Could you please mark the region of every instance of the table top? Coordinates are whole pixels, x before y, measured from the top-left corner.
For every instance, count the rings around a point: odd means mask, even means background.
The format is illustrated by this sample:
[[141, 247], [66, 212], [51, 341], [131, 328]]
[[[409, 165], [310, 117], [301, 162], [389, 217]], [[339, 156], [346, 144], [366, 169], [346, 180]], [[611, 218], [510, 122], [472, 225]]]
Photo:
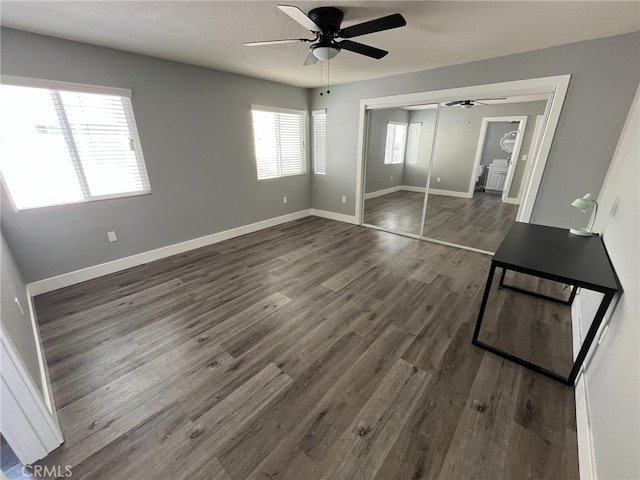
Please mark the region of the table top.
[[493, 257], [493, 262], [528, 270], [533, 274], [577, 281], [587, 288], [593, 287], [597, 289], [620, 290], [620, 285], [601, 236], [582, 237], [570, 234], [568, 229], [516, 222], [511, 228]]

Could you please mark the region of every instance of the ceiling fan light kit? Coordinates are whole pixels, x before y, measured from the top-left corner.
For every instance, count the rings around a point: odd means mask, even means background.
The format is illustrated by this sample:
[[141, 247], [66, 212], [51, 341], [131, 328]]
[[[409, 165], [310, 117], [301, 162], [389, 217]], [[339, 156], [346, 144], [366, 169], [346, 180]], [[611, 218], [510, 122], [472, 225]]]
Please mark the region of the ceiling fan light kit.
[[314, 56], [319, 60], [323, 61], [327, 61], [334, 58], [339, 52], [341, 48], [331, 45], [325, 46], [320, 44], [316, 44], [311, 46], [311, 51]]

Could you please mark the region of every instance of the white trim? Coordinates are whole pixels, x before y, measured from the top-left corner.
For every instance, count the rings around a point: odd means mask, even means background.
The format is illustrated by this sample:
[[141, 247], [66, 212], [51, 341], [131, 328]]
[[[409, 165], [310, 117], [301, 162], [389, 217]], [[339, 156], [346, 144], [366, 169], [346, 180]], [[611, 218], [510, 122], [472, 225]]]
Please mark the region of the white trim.
[[548, 93], [552, 94], [545, 113], [547, 119], [541, 145], [534, 168], [528, 191], [523, 200], [519, 221], [529, 222], [551, 146], [551, 142], [556, 129], [571, 76], [571, 74], [472, 86], [374, 98], [365, 98], [360, 101], [357, 168], [356, 181], [356, 218], [358, 223], [362, 223], [363, 211], [363, 194], [366, 128], [366, 111], [373, 108], [394, 107], [413, 105], [424, 103], [431, 103], [453, 101], [462, 98], [476, 98], [480, 96], [510, 96], [543, 93]]
[[420, 239], [424, 241], [441, 245], [453, 247], [487, 255], [494, 256], [494, 252], [484, 250], [459, 244], [449, 242], [435, 239], [428, 237], [420, 237]]
[[30, 295], [35, 296], [123, 270], [198, 248], [209, 245], [295, 220], [303, 218], [311, 215], [311, 210], [307, 209], [235, 228], [152, 250], [93, 266], [45, 279], [34, 282], [27, 285]]
[[[592, 432], [589, 411], [589, 407], [587, 393], [586, 376], [582, 374], [584, 371], [584, 364], [574, 386], [578, 451], [579, 471], [581, 480], [591, 480], [596, 478], [595, 461]], [[580, 301], [580, 296], [578, 292], [571, 306], [573, 356], [574, 360], [580, 349], [582, 342], [582, 329]]]
[[15, 76], [2, 74], [0, 77], [0, 83], [2, 84], [25, 87], [40, 88], [54, 90], [59, 90], [88, 93], [96, 94], [115, 95], [125, 97], [132, 97], [132, 91], [129, 89], [86, 84], [52, 80], [29, 77]]
[[426, 189], [426, 187], [422, 187], [406, 185], [400, 185], [400, 190], [412, 192], [423, 193], [425, 193]]
[[53, 391], [50, 380], [48, 367], [40, 334], [35, 308], [33, 302], [33, 298], [27, 286], [26, 293], [30, 318], [32, 327], [38, 360], [38, 366], [40, 370], [40, 380], [43, 391], [44, 400], [48, 409], [52, 416], [54, 422], [59, 428], [59, 424]]
[[472, 198], [473, 196], [473, 192], [469, 193], [470, 192], [457, 192], [459, 191], [442, 190], [429, 188], [429, 194], [455, 197], [464, 198]]
[[0, 328], [0, 361], [2, 365], [0, 387], [2, 402], [2, 407], [0, 415], [0, 429], [20, 461], [24, 464], [30, 464], [42, 458], [59, 446], [63, 441], [62, 433], [47, 407], [43, 398], [33, 382], [6, 332]]
[[401, 190], [401, 186], [397, 184], [397, 186], [392, 187], [372, 192], [367, 193], [363, 196], [365, 200], [374, 198], [394, 193]]
[[507, 177], [505, 181], [505, 187], [502, 194], [502, 201], [506, 203], [508, 198], [512, 198], [516, 203], [518, 196], [514, 197], [509, 197], [509, 192], [511, 188], [514, 176], [519, 160], [521, 147], [523, 142], [528, 118], [527, 116], [522, 116], [520, 117], [512, 117], [517, 119], [520, 121], [516, 138], [516, 144], [511, 155], [510, 164], [507, 173]]
[[328, 219], [334, 220], [351, 224], [357, 224], [355, 216], [351, 215], [342, 214], [330, 211], [321, 210], [315, 209], [310, 209], [310, 215]]
[[321, 109], [312, 110], [311, 113], [313, 115], [321, 114], [325, 114], [327, 113], [327, 109], [325, 108]]
[[405, 185], [398, 185], [396, 186], [372, 192], [366, 193], [364, 197], [365, 200], [374, 198], [382, 196], [400, 191], [407, 191], [412, 192], [423, 193], [426, 191], [426, 187], [421, 187]]
[[549, 101], [548, 100], [544, 115], [545, 119], [540, 143], [532, 169], [530, 178], [515, 221], [524, 222], [529, 222], [531, 217], [550, 151], [557, 127], [568, 88], [571, 75], [564, 75], [557, 83]]
[[536, 156], [538, 149], [539, 151], [542, 130], [544, 123], [544, 115], [537, 115], [531, 143], [526, 164], [517, 198], [517, 203], [520, 204], [526, 190], [526, 185], [528, 185], [533, 167], [534, 160]]

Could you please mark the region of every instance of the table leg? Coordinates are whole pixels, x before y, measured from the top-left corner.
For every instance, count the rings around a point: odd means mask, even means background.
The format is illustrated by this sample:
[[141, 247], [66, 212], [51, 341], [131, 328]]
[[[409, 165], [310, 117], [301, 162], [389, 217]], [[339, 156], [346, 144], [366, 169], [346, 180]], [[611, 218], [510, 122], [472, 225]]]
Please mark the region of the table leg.
[[[479, 333], [481, 326], [484, 313], [488, 299], [496, 267], [492, 261], [488, 275], [484, 293], [473, 337], [472, 342], [474, 345], [478, 345], [478, 339]], [[505, 269], [503, 269], [503, 277], [504, 275]]]
[[499, 286], [499, 287], [503, 287], [504, 285], [504, 281], [507, 269], [504, 267], [500, 267], [502, 268], [502, 272], [500, 277]]

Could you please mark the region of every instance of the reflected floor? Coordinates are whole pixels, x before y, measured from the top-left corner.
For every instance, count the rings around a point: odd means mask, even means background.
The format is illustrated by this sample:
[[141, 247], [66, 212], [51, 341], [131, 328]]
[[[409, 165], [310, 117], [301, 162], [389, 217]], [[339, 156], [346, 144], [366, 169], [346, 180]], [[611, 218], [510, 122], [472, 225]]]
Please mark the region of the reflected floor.
[[[427, 216], [425, 223], [424, 236], [439, 240], [489, 251], [496, 251], [516, 217], [518, 205], [502, 203], [500, 195], [477, 191], [472, 199], [430, 194], [428, 199]], [[370, 199], [365, 200], [364, 223], [378, 226], [389, 230], [417, 234], [420, 226], [424, 195], [416, 192], [401, 191]]]
[[424, 198], [424, 193], [404, 191], [399, 191], [374, 198], [365, 200], [364, 219], [364, 223], [377, 226], [385, 229], [418, 235], [420, 230], [421, 221]]
[[477, 191], [471, 199], [429, 194], [424, 231], [424, 236], [439, 240], [489, 251], [495, 252], [515, 220], [519, 206], [502, 202], [500, 195]]

